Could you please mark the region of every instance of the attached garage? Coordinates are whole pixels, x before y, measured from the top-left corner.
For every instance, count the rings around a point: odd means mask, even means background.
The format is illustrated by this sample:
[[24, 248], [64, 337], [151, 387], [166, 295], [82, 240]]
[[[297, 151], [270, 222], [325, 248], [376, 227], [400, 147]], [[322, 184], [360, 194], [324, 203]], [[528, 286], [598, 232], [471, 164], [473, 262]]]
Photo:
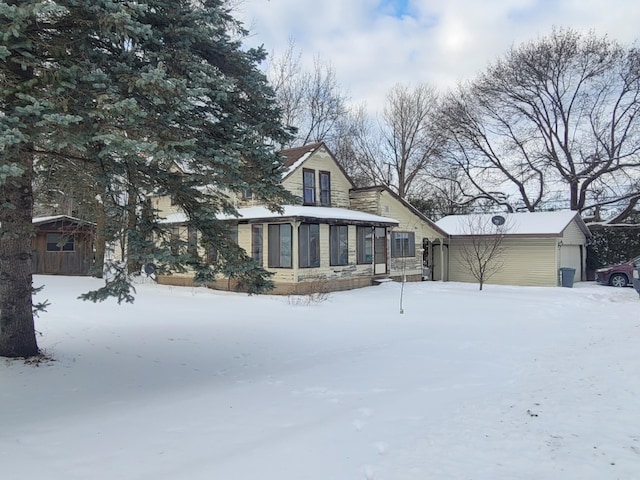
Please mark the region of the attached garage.
[[469, 246], [481, 239], [491, 242], [498, 234], [502, 237], [499, 253], [495, 258], [496, 270], [485, 282], [489, 284], [535, 286], [555, 286], [559, 284], [559, 271], [562, 267], [575, 269], [574, 283], [586, 279], [586, 246], [590, 233], [578, 213], [572, 211], [499, 214], [504, 221], [504, 229], [498, 233], [492, 228], [496, 215], [468, 215], [448, 216], [435, 223], [450, 235], [448, 277], [450, 281], [471, 282], [477, 281], [470, 272], [464, 257], [469, 250]]

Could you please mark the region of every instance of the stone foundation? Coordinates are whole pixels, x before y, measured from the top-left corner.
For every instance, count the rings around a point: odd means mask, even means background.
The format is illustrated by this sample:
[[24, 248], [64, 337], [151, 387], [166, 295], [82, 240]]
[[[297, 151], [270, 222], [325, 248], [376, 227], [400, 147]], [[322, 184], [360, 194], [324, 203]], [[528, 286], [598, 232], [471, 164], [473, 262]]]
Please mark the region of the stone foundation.
[[[320, 279], [302, 282], [296, 284], [290, 283], [274, 283], [274, 288], [266, 293], [277, 295], [304, 295], [312, 293], [325, 293], [348, 290], [365, 287], [373, 285], [373, 279], [370, 277], [358, 277], [351, 278], [324, 280]], [[201, 286], [200, 284], [196, 284], [191, 276], [173, 275], [160, 275], [156, 278], [158, 284], [178, 286]], [[227, 279], [221, 279], [217, 281], [208, 283], [204, 286], [217, 290], [230, 291], [237, 291], [237, 282], [232, 280], [230, 283]]]

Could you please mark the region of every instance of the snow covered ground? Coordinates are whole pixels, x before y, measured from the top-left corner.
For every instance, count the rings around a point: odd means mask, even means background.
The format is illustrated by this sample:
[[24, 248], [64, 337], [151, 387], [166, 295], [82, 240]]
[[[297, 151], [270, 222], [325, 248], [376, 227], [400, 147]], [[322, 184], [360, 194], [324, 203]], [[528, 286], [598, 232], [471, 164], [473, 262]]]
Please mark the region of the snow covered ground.
[[34, 285], [47, 284], [39, 299], [48, 298], [52, 305], [37, 321], [40, 346], [56, 360], [38, 365], [0, 359], [0, 477], [52, 480], [392, 480], [461, 479], [466, 480], [527, 479], [631, 480], [640, 478], [640, 300], [634, 289], [618, 289], [586, 283], [571, 288], [501, 287], [488, 285], [482, 293], [470, 284], [428, 282], [405, 285], [402, 316], [399, 312], [400, 284], [394, 283], [331, 295], [326, 302], [303, 305], [288, 297], [257, 296], [148, 284], [139, 285], [136, 304], [119, 306], [114, 302], [92, 304], [76, 300], [77, 295], [99, 285], [95, 279], [39, 276]]

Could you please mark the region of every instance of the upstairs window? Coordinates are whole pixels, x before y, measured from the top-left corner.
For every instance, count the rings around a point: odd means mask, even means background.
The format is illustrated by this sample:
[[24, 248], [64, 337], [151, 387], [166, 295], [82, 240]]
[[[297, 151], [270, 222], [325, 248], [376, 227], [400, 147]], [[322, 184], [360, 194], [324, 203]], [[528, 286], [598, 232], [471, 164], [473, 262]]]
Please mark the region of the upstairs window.
[[319, 172], [320, 190], [320, 204], [323, 206], [331, 206], [331, 187], [330, 172], [322, 171]]
[[315, 170], [303, 169], [303, 203], [306, 205], [315, 205], [316, 201], [315, 178]]

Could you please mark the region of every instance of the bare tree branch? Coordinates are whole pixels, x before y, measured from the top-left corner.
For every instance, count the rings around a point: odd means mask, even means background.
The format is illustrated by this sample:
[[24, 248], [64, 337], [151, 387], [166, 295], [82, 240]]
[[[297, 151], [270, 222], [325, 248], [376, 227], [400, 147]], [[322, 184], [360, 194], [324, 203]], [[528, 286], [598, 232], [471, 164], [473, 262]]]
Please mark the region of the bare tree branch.
[[[456, 239], [456, 244], [459, 250], [459, 255], [458, 259], [462, 266], [467, 269], [479, 284], [479, 290], [483, 289], [483, 284], [503, 267], [504, 263], [502, 256], [505, 250], [504, 239], [509, 229], [508, 221], [501, 223], [493, 223], [490, 215], [469, 215], [464, 217], [463, 236]], [[492, 217], [504, 219], [505, 217]]]
[[625, 48], [605, 37], [557, 29], [549, 36], [513, 49], [470, 83], [461, 86], [446, 99], [441, 122], [448, 138], [445, 159], [462, 170], [470, 178], [476, 195], [491, 197], [489, 191], [502, 191], [516, 207], [533, 211], [549, 207], [549, 201], [563, 199], [565, 207], [588, 214], [598, 207], [605, 207], [609, 217], [621, 220], [633, 212], [640, 198], [637, 181], [640, 176], [640, 54], [636, 48]]

